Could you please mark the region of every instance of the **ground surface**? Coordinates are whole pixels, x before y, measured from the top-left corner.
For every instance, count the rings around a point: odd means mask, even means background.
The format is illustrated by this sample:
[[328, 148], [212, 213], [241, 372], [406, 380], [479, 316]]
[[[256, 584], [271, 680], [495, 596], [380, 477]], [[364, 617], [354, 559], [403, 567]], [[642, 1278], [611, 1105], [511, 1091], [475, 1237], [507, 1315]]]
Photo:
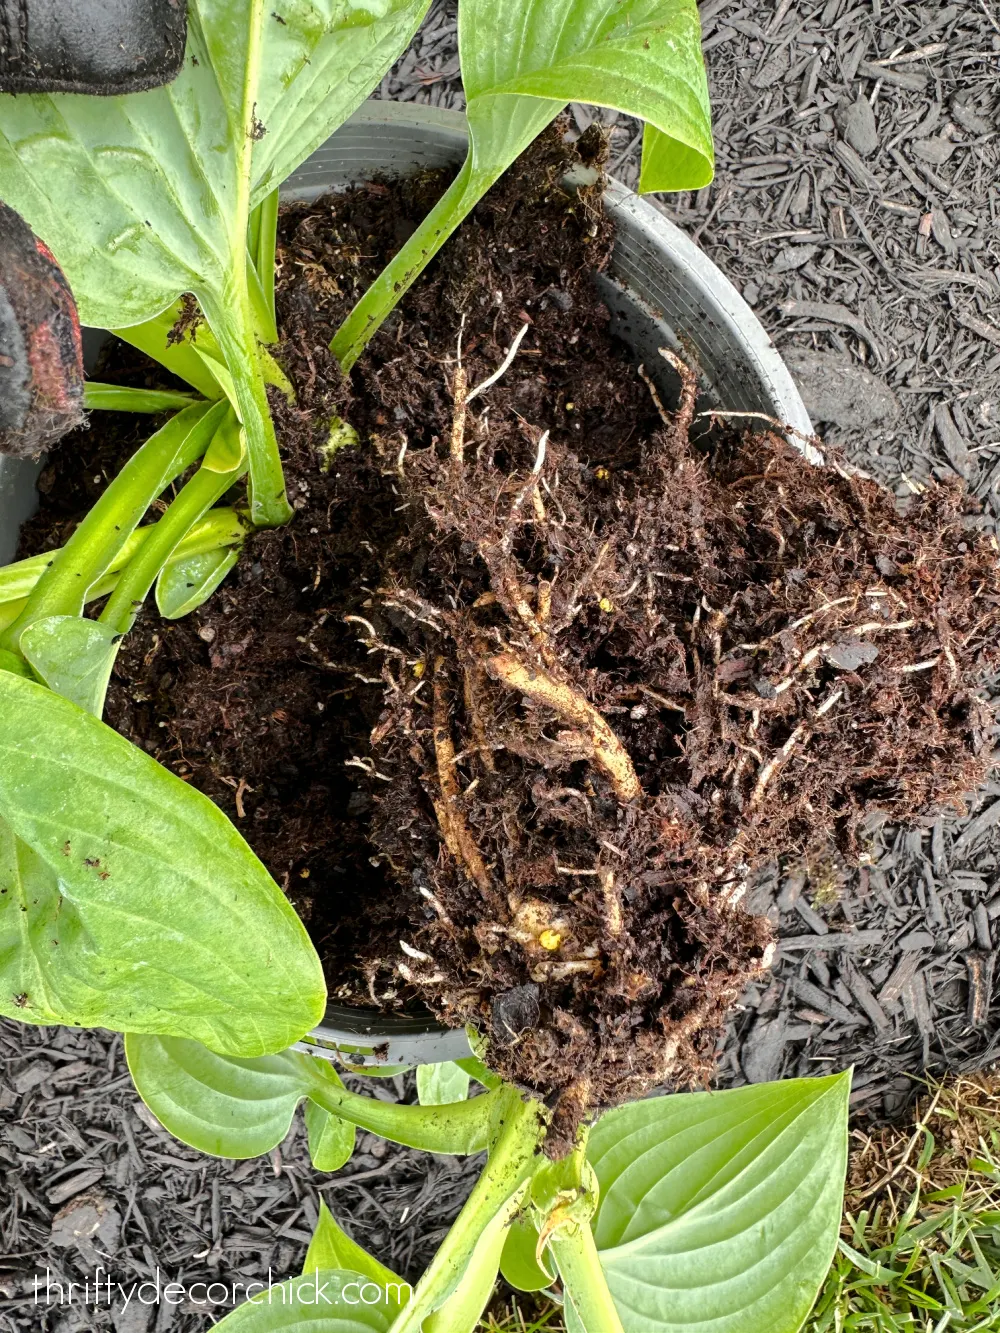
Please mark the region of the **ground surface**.
[[[812, 413], [827, 433], [890, 485], [907, 489], [931, 470], [962, 472], [996, 517], [1000, 476], [1000, 235], [996, 81], [1000, 50], [1000, 13], [990, 0], [944, 5], [865, 0], [781, 0], [778, 4], [709, 0], [702, 7], [716, 116], [717, 180], [706, 191], [666, 200], [665, 212], [700, 243], [743, 292], [794, 367]], [[239, 1165], [199, 1159], [147, 1124], [136, 1106], [117, 1038], [7, 1025], [0, 1040], [0, 1329], [200, 1330], [210, 1325], [205, 1306], [131, 1303], [129, 1310], [32, 1305], [33, 1276], [80, 1279], [102, 1262], [128, 1287], [160, 1268], [163, 1282], [284, 1276], [301, 1261], [320, 1191], [356, 1237], [414, 1277], [459, 1208], [475, 1165], [424, 1157], [367, 1139], [349, 1166], [331, 1178], [312, 1171], [298, 1129], [274, 1159]], [[882, 851], [868, 871], [785, 867], [754, 890], [757, 909], [780, 915], [784, 942], [772, 984], [752, 995], [734, 1020], [719, 1072], [724, 1083], [827, 1070], [857, 1060], [854, 1108], [874, 1118], [900, 1113], [921, 1064], [978, 1065], [998, 1052], [992, 976], [1000, 925], [1000, 781], [982, 790], [968, 818], [947, 818], [924, 832], [884, 833]], [[436, 4], [410, 52], [380, 90], [386, 97], [459, 105], [454, 6]], [[634, 183], [638, 128], [621, 116], [611, 125], [616, 175]], [[95, 1228], [91, 1250], [73, 1235]]]

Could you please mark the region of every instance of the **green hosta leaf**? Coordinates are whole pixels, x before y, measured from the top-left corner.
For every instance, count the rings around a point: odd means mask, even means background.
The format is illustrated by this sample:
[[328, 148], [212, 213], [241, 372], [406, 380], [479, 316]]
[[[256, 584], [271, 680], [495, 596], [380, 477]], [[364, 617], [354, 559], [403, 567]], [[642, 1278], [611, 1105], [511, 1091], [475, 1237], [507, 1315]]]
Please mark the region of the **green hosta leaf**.
[[417, 1083], [418, 1099], [421, 1105], [440, 1105], [465, 1101], [469, 1095], [470, 1075], [454, 1062], [445, 1062], [436, 1064], [417, 1066]]
[[[318, 1171], [335, 1172], [349, 1161], [354, 1152], [356, 1136], [355, 1126], [328, 1112], [314, 1101], [310, 1100], [306, 1103], [304, 1116], [307, 1130], [310, 1157], [313, 1165]], [[344, 1263], [343, 1267], [354, 1267]], [[338, 1266], [328, 1264], [319, 1266]]]
[[29, 1021], [191, 1036], [218, 1050], [248, 1057], [280, 1050], [315, 1025], [324, 1011], [325, 988], [318, 958], [291, 906], [233, 826], [214, 804], [93, 717], [41, 685], [0, 672], [0, 817], [3, 821], [0, 860], [0, 1012]]
[[259, 1292], [253, 1289], [258, 1283], [247, 1286], [249, 1299], [214, 1326], [229, 1333], [380, 1333], [388, 1333], [399, 1308], [396, 1304], [375, 1293], [369, 1280], [358, 1273], [326, 1270], [314, 1272]]
[[141, 324], [169, 308], [183, 292], [194, 293], [223, 351], [250, 442], [255, 515], [263, 522], [283, 522], [289, 515], [273, 431], [257, 357], [255, 325], [248, 283], [246, 246], [250, 210], [340, 125], [378, 82], [406, 44], [426, 10], [426, 0], [208, 0], [189, 0], [189, 28], [184, 69], [168, 86], [121, 97], [101, 98], [64, 94], [0, 97], [0, 193], [48, 244], [70, 280], [83, 323], [110, 328]]
[[408, 1295], [408, 1284], [402, 1283], [398, 1277], [348, 1236], [336, 1222], [325, 1203], [321, 1199], [318, 1221], [304, 1261], [303, 1274], [332, 1269], [346, 1270], [360, 1274], [382, 1287], [389, 1299], [398, 1305], [404, 1304]]
[[504, 0], [463, 0], [459, 8], [459, 46], [470, 136], [469, 156], [458, 178], [349, 315], [330, 346], [347, 370], [377, 327], [466, 214], [532, 140], [573, 100], [616, 108], [647, 121], [641, 188], [645, 190], [694, 189], [709, 183], [713, 173], [713, 152], [707, 84], [700, 44], [700, 28], [696, 0]]
[[833, 1257], [839, 1229], [846, 1164], [849, 1073], [820, 1079], [757, 1085], [730, 1091], [657, 1097], [611, 1111], [600, 1119], [591, 1134], [587, 1153], [599, 1180], [601, 1196], [593, 1230], [607, 1280], [627, 1333], [796, 1333], [804, 1319]]
[[[128, 1033], [126, 1047], [130, 1068], [141, 1097], [169, 1132], [191, 1146], [222, 1156], [253, 1156], [270, 1150], [285, 1136], [297, 1105], [307, 1097], [329, 1116], [356, 1125], [391, 1140], [426, 1151], [464, 1153], [477, 1151], [484, 1146], [491, 1103], [489, 1096], [455, 1107], [424, 1108], [383, 1102], [347, 1091], [328, 1061], [291, 1051], [255, 1059], [240, 1059], [207, 1051], [199, 1042], [182, 1038]], [[310, 1148], [327, 1125], [315, 1119], [310, 1126]], [[333, 1151], [333, 1138], [320, 1147]]]
[[647, 123], [644, 128], [642, 154], [638, 189], [640, 194], [652, 192], [668, 192], [698, 188], [710, 182], [714, 173], [714, 158], [709, 141], [709, 152], [707, 158], [703, 148], [686, 144]]
[[89, 410], [105, 410], [152, 414], [183, 409], [197, 400], [189, 393], [172, 390], [155, 390], [106, 384], [88, 380], [84, 388], [84, 407]]
[[164, 567], [157, 579], [155, 596], [159, 612], [167, 619], [178, 619], [199, 608], [212, 594], [239, 560], [239, 547], [234, 547], [206, 552], [179, 560]]
[[[127, 1060], [136, 1088], [145, 1103], [167, 1130], [187, 1145], [214, 1156], [241, 1159], [267, 1154], [287, 1136], [296, 1108], [314, 1079], [325, 1074], [310, 1057], [290, 1052], [248, 1060], [216, 1054], [197, 1041], [147, 1034], [128, 1033], [125, 1044]], [[329, 1072], [333, 1086], [342, 1086], [332, 1068]]]
[[105, 99], [68, 94], [0, 96], [0, 183], [4, 200], [17, 209], [50, 247], [70, 280], [83, 322], [103, 329], [142, 323], [170, 306], [183, 292], [208, 290], [221, 299], [245, 258], [248, 212], [342, 123], [378, 82], [408, 41], [428, 6], [423, 0], [190, 0], [187, 51], [182, 73], [164, 88]]
[[34, 622], [20, 636], [19, 645], [27, 661], [50, 688], [97, 718], [101, 716], [109, 680], [122, 636], [111, 626], [73, 616], [49, 616]]
[[[694, 188], [706, 184], [712, 177], [713, 151], [707, 86], [700, 44], [700, 27], [695, 0], [514, 0], [499, 6], [488, 0], [462, 0], [459, 39], [474, 167], [482, 171], [488, 163], [503, 161], [502, 170], [571, 99], [611, 107], [642, 118], [655, 132], [655, 162], [648, 189]], [[684, 178], [675, 165], [666, 167], [671, 154], [676, 154], [691, 174]]]

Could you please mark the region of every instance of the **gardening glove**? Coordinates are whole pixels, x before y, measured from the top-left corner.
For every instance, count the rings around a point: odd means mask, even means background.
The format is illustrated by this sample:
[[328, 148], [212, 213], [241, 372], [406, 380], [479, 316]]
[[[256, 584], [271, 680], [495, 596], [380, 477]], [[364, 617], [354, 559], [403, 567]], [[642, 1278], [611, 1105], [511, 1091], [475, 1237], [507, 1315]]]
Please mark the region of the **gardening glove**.
[[[0, 93], [51, 92], [115, 95], [142, 91], [165, 84], [178, 75], [184, 58], [187, 20], [187, 0], [0, 0]], [[83, 420], [83, 369], [80, 330], [74, 298], [54, 256], [13, 209], [0, 202], [0, 454], [35, 457]]]
[[0, 0], [0, 92], [58, 92], [115, 95], [140, 91], [166, 84], [179, 73], [184, 57], [187, 15], [187, 0]]
[[30, 458], [51, 447], [64, 433], [83, 422], [83, 394], [84, 378], [80, 329], [73, 293], [53, 256], [16, 211], [0, 201], [0, 453]]

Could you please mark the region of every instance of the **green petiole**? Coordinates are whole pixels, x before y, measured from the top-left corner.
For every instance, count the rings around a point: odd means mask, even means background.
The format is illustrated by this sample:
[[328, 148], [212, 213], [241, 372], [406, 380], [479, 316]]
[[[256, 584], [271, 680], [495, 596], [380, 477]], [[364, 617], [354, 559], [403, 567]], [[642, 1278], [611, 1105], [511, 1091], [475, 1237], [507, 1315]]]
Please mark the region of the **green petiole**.
[[144, 444], [115, 477], [64, 546], [41, 575], [17, 618], [0, 636], [0, 646], [17, 653], [20, 634], [31, 623], [48, 615], [81, 615], [91, 586], [103, 576], [150, 506], [166, 486], [202, 456], [212, 436], [211, 421], [207, 430], [204, 423], [214, 404], [200, 402], [179, 412]]
[[[195, 556], [230, 547], [242, 541], [246, 533], [247, 523], [234, 508], [219, 508], [211, 511], [187, 533], [165, 564], [169, 566]], [[15, 621], [23, 608], [26, 600], [42, 574], [58, 554], [58, 550], [31, 557], [0, 569], [0, 632]], [[88, 591], [87, 601], [95, 601], [113, 591], [123, 570], [137, 554], [156, 529], [156, 524], [136, 529], [128, 538], [103, 575]]]
[[549, 1239], [549, 1247], [556, 1261], [568, 1295], [585, 1333], [625, 1333], [605, 1276], [590, 1223], [583, 1221], [572, 1230], [558, 1231]]
[[274, 300], [276, 234], [279, 206], [278, 190], [273, 190], [251, 211], [248, 228], [248, 288], [260, 338], [265, 343], [275, 343], [278, 339]]
[[88, 380], [84, 387], [84, 405], [87, 410], [106, 410], [150, 414], [181, 410], [197, 402], [199, 396], [188, 392], [172, 390], [155, 390], [107, 384]]
[[383, 1102], [357, 1094], [317, 1077], [307, 1095], [326, 1110], [344, 1120], [394, 1142], [432, 1152], [467, 1155], [481, 1150], [486, 1146], [489, 1117], [495, 1102], [503, 1093], [498, 1091], [460, 1103], [423, 1107]]
[[[234, 395], [242, 423], [246, 431], [249, 458], [251, 518], [255, 526], [279, 526], [291, 519], [293, 511], [287, 500], [283, 473], [274, 426], [270, 411], [249, 296], [244, 283], [235, 285], [226, 302], [216, 302], [214, 294], [199, 292], [199, 301], [232, 376]], [[248, 267], [246, 249], [242, 257], [244, 268]]]
[[[132, 628], [139, 610], [162, 570], [185, 537], [202, 517], [246, 471], [242, 457], [229, 471], [214, 471], [203, 465], [183, 487], [163, 516], [153, 527], [138, 553], [123, 571], [100, 617], [101, 622], [111, 626], [120, 634], [125, 634]], [[229, 412], [228, 404], [220, 403], [212, 411], [220, 419]]]
[[538, 1162], [538, 1149], [545, 1132], [546, 1114], [537, 1102], [522, 1100], [519, 1092], [511, 1087], [503, 1087], [496, 1092], [467, 1104], [496, 1099], [494, 1122], [499, 1130], [492, 1145], [486, 1165], [454, 1224], [415, 1288], [411, 1299], [394, 1321], [391, 1333], [420, 1333], [428, 1317], [442, 1306], [458, 1285], [467, 1269], [480, 1238], [510, 1199], [530, 1177]]
[[475, 172], [470, 155], [456, 179], [428, 215], [405, 242], [356, 304], [331, 341], [330, 348], [345, 373], [351, 369], [371, 338], [402, 297], [494, 181], [496, 175]]

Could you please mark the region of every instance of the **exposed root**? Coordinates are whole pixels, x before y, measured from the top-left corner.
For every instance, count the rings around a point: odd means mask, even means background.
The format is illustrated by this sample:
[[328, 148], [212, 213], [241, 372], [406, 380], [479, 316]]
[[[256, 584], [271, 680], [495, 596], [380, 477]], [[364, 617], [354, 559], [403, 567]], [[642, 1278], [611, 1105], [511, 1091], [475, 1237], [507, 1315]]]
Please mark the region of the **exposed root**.
[[585, 734], [592, 748], [592, 761], [606, 773], [619, 800], [624, 803], [637, 802], [643, 791], [628, 753], [606, 720], [580, 692], [567, 683], [558, 681], [541, 668], [527, 666], [510, 650], [486, 655], [483, 662], [486, 672], [506, 686], [550, 708], [564, 720]]
[[759, 411], [723, 411], [715, 409], [697, 414], [697, 419], [707, 419], [714, 423], [740, 420], [765, 422], [783, 435], [802, 441], [801, 453], [812, 463], [820, 466], [825, 462], [821, 447], [821, 442], [815, 434], [809, 435], [770, 415]]
[[494, 372], [474, 387], [467, 395], [466, 404], [471, 403], [475, 398], [498, 382], [510, 367], [516, 356], [522, 340], [530, 327], [530, 323], [524, 323], [514, 338], [502, 362]]
[[612, 869], [605, 867], [598, 871], [598, 876], [604, 901], [604, 924], [608, 934], [612, 937], [617, 937], [621, 935], [624, 925], [624, 920], [620, 895], [615, 886], [615, 876]]
[[646, 370], [644, 365], [640, 364], [636, 371], [645, 383], [662, 422], [668, 428], [672, 427], [672, 419], [667, 412], [654, 382]]
[[805, 745], [809, 740], [811, 732], [805, 723], [800, 723], [793, 731], [776, 755], [764, 765], [760, 772], [749, 802], [749, 809], [754, 809], [763, 797], [767, 785], [776, 772], [782, 767], [797, 745]]
[[685, 438], [693, 421], [698, 388], [697, 372], [669, 348], [658, 348], [659, 355], [670, 364], [680, 378], [681, 384], [680, 402], [672, 422], [672, 428]]
[[434, 801], [434, 808], [444, 841], [449, 851], [486, 900], [496, 901], [497, 897], [484, 861], [466, 822], [459, 803], [461, 795], [456, 770], [456, 754], [449, 726], [449, 711], [445, 684], [441, 674], [443, 663], [440, 658], [435, 664], [433, 688], [433, 739], [440, 798]]
[[486, 770], [491, 773], [497, 771], [492, 752], [492, 747], [487, 734], [479, 699], [482, 690], [483, 678], [483, 671], [478, 665], [470, 664], [463, 667], [463, 698], [471, 732], [481, 762]]
[[[708, 463], [687, 444], [695, 377], [684, 367], [682, 400], [633, 476], [584, 471], [566, 449], [522, 422], [497, 459], [488, 429], [456, 475], [452, 459], [410, 455], [405, 483], [431, 527], [399, 560], [385, 606], [405, 611], [405, 661], [433, 660], [433, 835], [406, 788], [410, 738], [427, 730], [412, 689], [387, 689], [379, 777], [396, 765], [402, 785], [371, 783], [382, 795], [375, 837], [406, 883], [407, 866], [421, 882], [413, 945], [434, 961], [403, 960], [421, 995], [449, 1022], [477, 1022], [492, 1040], [491, 1060], [505, 1075], [554, 1100], [560, 1151], [585, 1112], [669, 1080], [687, 1084], [710, 1071], [716, 1026], [743, 986], [774, 957], [769, 929], [742, 909], [748, 875], [761, 859], [832, 837], [850, 854], [872, 802], [896, 817], [974, 786], [989, 745], [989, 716], [969, 687], [996, 649], [1000, 621], [1000, 578], [993, 553], [966, 526], [954, 491], [927, 489], [904, 520], [874, 483], [815, 469], [774, 435], [732, 443]], [[429, 569], [409, 587], [414, 549]], [[476, 775], [461, 792], [456, 764], [470, 764]], [[533, 494], [545, 495], [543, 511], [527, 510]]]
[[454, 404], [449, 453], [453, 463], [460, 467], [464, 462], [465, 427], [468, 401], [466, 371], [460, 362], [456, 368], [453, 380], [452, 391]]

